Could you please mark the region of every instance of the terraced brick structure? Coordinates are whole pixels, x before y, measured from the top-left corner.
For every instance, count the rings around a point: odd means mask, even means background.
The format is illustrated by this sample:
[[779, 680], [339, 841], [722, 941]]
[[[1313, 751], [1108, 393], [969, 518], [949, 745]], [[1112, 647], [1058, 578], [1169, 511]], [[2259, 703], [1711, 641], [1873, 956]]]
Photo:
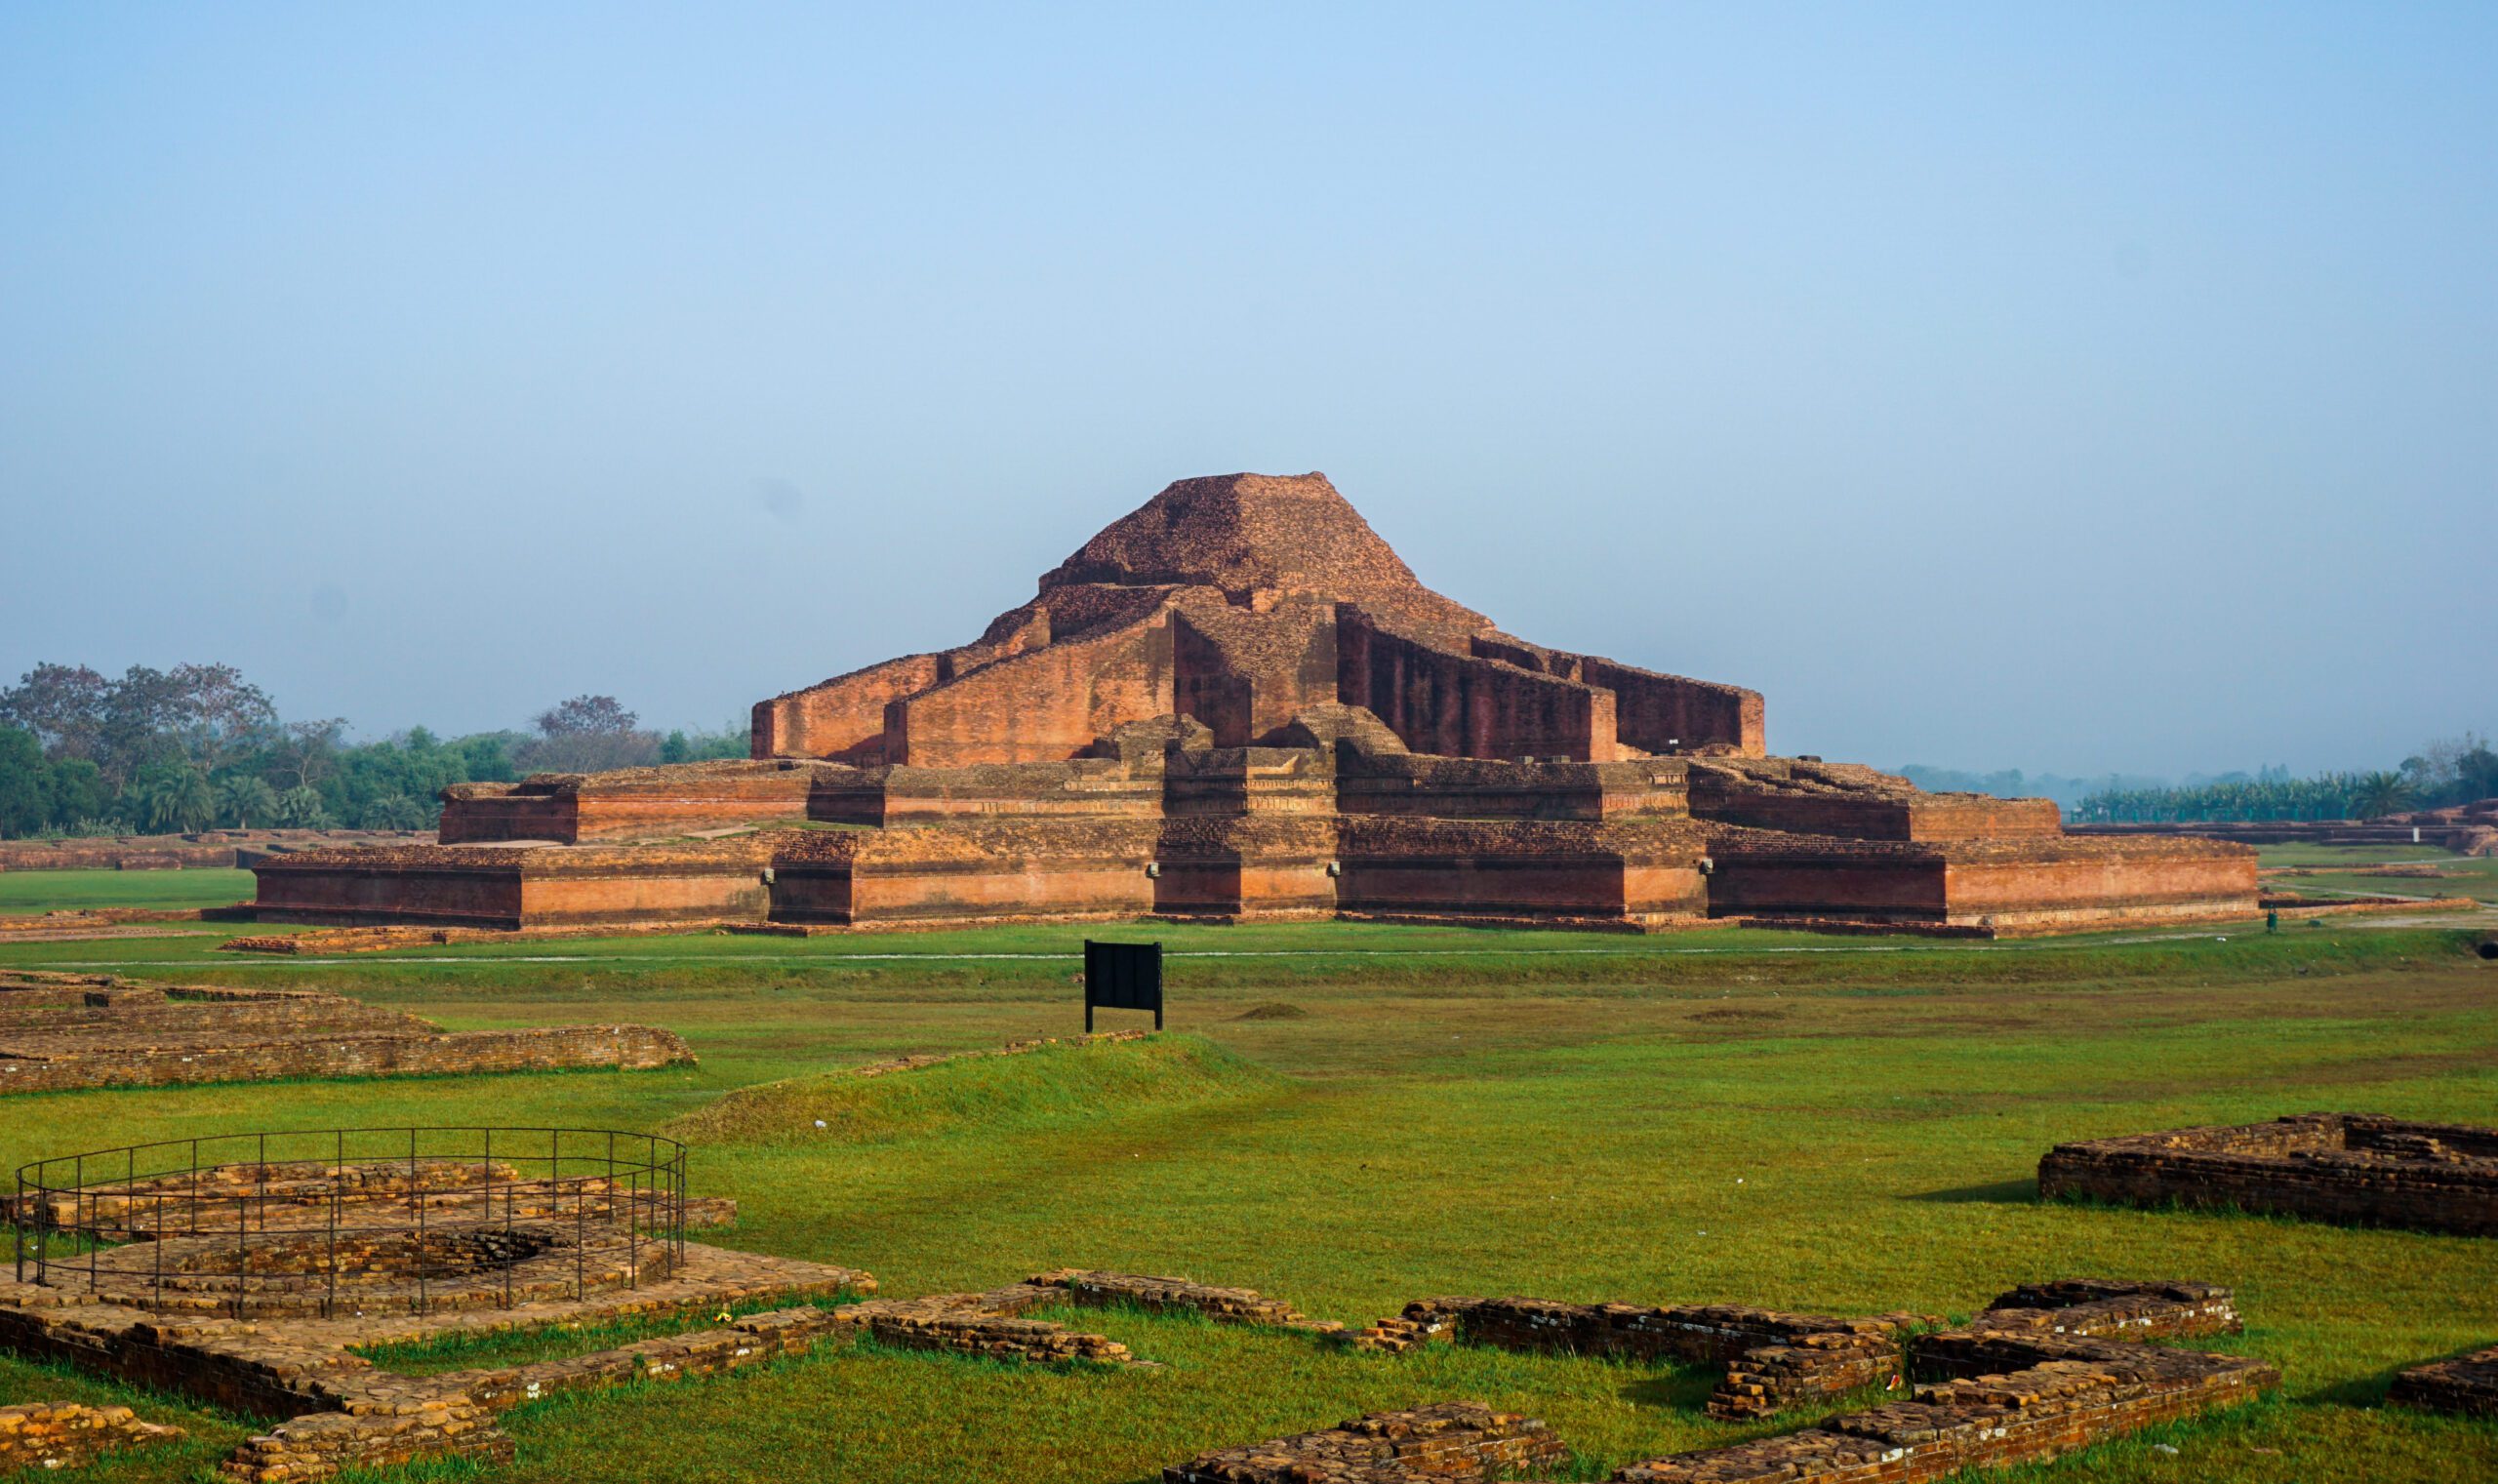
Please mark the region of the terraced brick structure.
[[2164, 1205], [2272, 1213], [2352, 1224], [2397, 1226], [2472, 1235], [2498, 1235], [2498, 1129], [2401, 1120], [2368, 1114], [2318, 1112], [2249, 1125], [2194, 1128], [2060, 1144], [2040, 1159], [2040, 1196], [2151, 1206]]
[[2051, 802], [1926, 792], [1870, 768], [1770, 754], [1759, 693], [1534, 644], [1425, 586], [1322, 474], [1184, 479], [1095, 535], [969, 644], [893, 659], [757, 703], [748, 760], [458, 785], [446, 791], [439, 845], [298, 854], [259, 864], [256, 912], [269, 922], [505, 929], [733, 920], [827, 929], [1168, 917], [1218, 921], [1320, 917], [1654, 930], [1722, 919], [2003, 935], [2247, 915], [2257, 908], [2253, 851], [2196, 838], [2069, 838]]
[[161, 984], [103, 976], [0, 971], [0, 1094], [70, 1089], [320, 1077], [438, 1075], [594, 1067], [636, 1069], [693, 1063], [695, 1057], [678, 1035], [661, 1028], [627, 1023], [450, 1032], [411, 1015], [318, 991]]

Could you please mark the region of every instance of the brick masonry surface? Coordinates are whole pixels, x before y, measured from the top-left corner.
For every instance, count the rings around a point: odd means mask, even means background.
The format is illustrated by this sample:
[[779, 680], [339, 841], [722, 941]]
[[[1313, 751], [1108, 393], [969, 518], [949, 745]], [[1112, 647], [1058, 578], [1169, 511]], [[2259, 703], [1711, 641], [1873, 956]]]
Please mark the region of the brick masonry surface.
[[1620, 1484], [1891, 1484], [1945, 1478], [1965, 1468], [2042, 1460], [2154, 1424], [2252, 1398], [2278, 1379], [2272, 1367], [2252, 1359], [2128, 1343], [2066, 1339], [2023, 1331], [2009, 1336], [1935, 1336], [1913, 1344], [1915, 1358], [1956, 1358], [1983, 1368], [1982, 1375], [1916, 1385], [1913, 1399], [1833, 1418], [1815, 1427], [1732, 1447], [1696, 1451], [1628, 1465], [1610, 1476]]
[[1407, 1480], [1495, 1480], [1515, 1477], [1559, 1464], [1567, 1451], [1541, 1420], [1493, 1410], [1473, 1401], [1452, 1401], [1407, 1410], [1362, 1416], [1332, 1428], [1209, 1452], [1162, 1472], [1166, 1484], [1391, 1484]]
[[492, 1421], [504, 1408], [559, 1390], [700, 1376], [803, 1351], [825, 1336], [846, 1335], [851, 1327], [815, 1303], [723, 1322], [720, 1328], [640, 1342], [583, 1357], [419, 1377], [388, 1371], [355, 1353], [362, 1346], [417, 1343], [446, 1336], [604, 1322], [621, 1318], [708, 1314], [758, 1300], [801, 1300], [875, 1291], [874, 1277], [854, 1269], [687, 1244], [684, 1262], [663, 1279], [633, 1288], [592, 1292], [586, 1299], [528, 1301], [508, 1309], [264, 1320], [165, 1314], [98, 1301], [90, 1294], [0, 1277], [0, 1346], [38, 1359], [66, 1361], [127, 1383], [183, 1393], [213, 1405], [277, 1420], [221, 1465], [224, 1477], [261, 1484], [328, 1478], [344, 1466], [373, 1467], [431, 1458], [508, 1459], [512, 1445]]
[[18, 1469], [50, 1470], [86, 1463], [107, 1451], [167, 1441], [182, 1436], [181, 1427], [142, 1422], [126, 1406], [94, 1407], [68, 1402], [29, 1402], [0, 1406], [0, 1473]]
[[[634, 1289], [523, 1303], [505, 1310], [261, 1321], [153, 1313], [79, 1292], [0, 1279], [0, 1346], [277, 1420], [220, 1465], [224, 1478], [271, 1484], [423, 1459], [507, 1460], [512, 1446], [494, 1419], [509, 1407], [566, 1390], [709, 1376], [866, 1336], [893, 1345], [1033, 1362], [1150, 1367], [1114, 1341], [1029, 1317], [1031, 1310], [1067, 1304], [1201, 1312], [1218, 1321], [1324, 1334], [1335, 1328], [1253, 1290], [1146, 1275], [1064, 1267], [987, 1293], [825, 1303], [877, 1290], [866, 1272], [690, 1244], [675, 1270]], [[1846, 1321], [1735, 1306], [1565, 1305], [1526, 1300], [1425, 1301], [1349, 1343], [1390, 1351], [1437, 1338], [1549, 1350], [1586, 1344], [1626, 1358], [1689, 1359], [1735, 1353], [1732, 1373], [1826, 1336], [1879, 1344], [1920, 1383], [1912, 1398], [1758, 1442], [1633, 1464], [1617, 1480], [1847, 1484], [1937, 1479], [1960, 1467], [2035, 1459], [2252, 1395], [2278, 1378], [2260, 1361], [2141, 1343], [2236, 1332], [2240, 1322], [2228, 1289], [2198, 1284], [2067, 1280], [2011, 1290], [1962, 1331], [1923, 1332], [1915, 1315]], [[1163, 1473], [1175, 1484], [1389, 1484], [1394, 1481], [1514, 1477], [1559, 1466], [1567, 1453], [1540, 1421], [1460, 1401], [1355, 1419], [1334, 1428], [1207, 1453]], [[416, 1378], [375, 1365], [357, 1350], [449, 1336], [717, 1311], [716, 1326], [573, 1357]], [[728, 1307], [777, 1298], [811, 1301], [733, 1319]]]
[[1183, 479], [1095, 536], [970, 644], [892, 660], [757, 703], [748, 759], [452, 786], [437, 846], [297, 854], [261, 863], [254, 911], [264, 921], [501, 931], [718, 919], [859, 932], [992, 922], [1332, 917], [1647, 932], [1722, 920], [1990, 936], [2253, 915], [2257, 900], [2253, 850], [2206, 840], [2068, 838], [2051, 802], [1926, 792], [1872, 768], [1768, 754], [1759, 693], [1531, 644], [1424, 584], [1322, 474]]
[[107, 977], [0, 970], [0, 1094], [89, 1088], [306, 1078], [493, 1073], [593, 1067], [639, 1069], [693, 1063], [691, 1049], [672, 1031], [645, 1025], [608, 1024], [450, 1032], [416, 1017], [315, 991], [163, 985]]
[[1620, 1484], [1904, 1484], [1947, 1477], [1964, 1468], [2047, 1460], [2090, 1443], [2249, 1398], [2279, 1380], [2276, 1370], [2258, 1360], [2140, 1342], [2238, 1332], [2242, 1325], [2229, 1290], [2212, 1285], [2066, 1280], [2006, 1293], [1963, 1330], [1910, 1335], [1905, 1344], [1909, 1372], [1919, 1382], [1910, 1399], [1828, 1419], [1816, 1426], [1746, 1444], [1692, 1452], [1628, 1465], [1610, 1476]]
[[2398, 1373], [2389, 1391], [2389, 1402], [2420, 1409], [2498, 1418], [2498, 1345], [2473, 1353], [2412, 1367]]
[[2356, 1224], [2400, 1226], [2469, 1235], [2498, 1235], [2498, 1129], [2406, 1121], [2367, 1114], [2323, 1112], [2290, 1116], [2260, 1124], [2189, 1128], [2057, 1145], [2040, 1160], [2038, 1180], [2042, 1198], [2079, 1198], [2129, 1205], [2236, 1209]]

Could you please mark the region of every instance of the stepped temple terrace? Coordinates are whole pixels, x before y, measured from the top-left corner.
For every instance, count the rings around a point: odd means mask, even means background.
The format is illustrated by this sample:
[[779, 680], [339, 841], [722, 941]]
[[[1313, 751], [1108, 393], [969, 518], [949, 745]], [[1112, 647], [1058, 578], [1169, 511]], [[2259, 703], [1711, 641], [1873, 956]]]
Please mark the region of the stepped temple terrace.
[[[2190, 838], [2070, 838], [2051, 801], [1926, 792], [1873, 768], [1770, 754], [1761, 694], [1533, 644], [1425, 585], [1325, 478], [1319, 474], [1185, 479], [1095, 535], [969, 645], [891, 660], [756, 704], [750, 759], [452, 786], [436, 845], [296, 853], [258, 865], [257, 915], [270, 921], [497, 929], [723, 922], [797, 931], [1157, 917], [1208, 920], [1331, 918], [1655, 930], [1724, 920], [1975, 934], [2050, 932], [2250, 914], [2256, 907], [2255, 853], [2245, 846]], [[1624, 605], [1628, 643], [1651, 648], [1653, 614]]]

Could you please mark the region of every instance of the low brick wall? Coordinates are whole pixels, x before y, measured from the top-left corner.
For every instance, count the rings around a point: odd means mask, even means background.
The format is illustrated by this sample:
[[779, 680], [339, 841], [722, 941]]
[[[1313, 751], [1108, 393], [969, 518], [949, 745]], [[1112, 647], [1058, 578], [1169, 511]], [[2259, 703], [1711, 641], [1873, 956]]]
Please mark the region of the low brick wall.
[[2389, 1390], [2388, 1401], [2396, 1405], [2465, 1415], [2498, 1417], [2498, 1345], [2473, 1353], [2399, 1371]]
[[844, 1306], [834, 1312], [842, 1323], [856, 1327], [880, 1342], [905, 1348], [957, 1352], [996, 1359], [1047, 1364], [1078, 1361], [1118, 1367], [1136, 1363], [1127, 1347], [1101, 1335], [1070, 1331], [1059, 1324], [1023, 1317], [1028, 1309], [1068, 1300], [1064, 1290], [1027, 1283], [982, 1293], [942, 1294], [907, 1300], [879, 1300]]
[[2027, 1333], [1962, 1333], [1921, 1337], [1911, 1343], [1913, 1364], [1975, 1374], [1918, 1385], [1910, 1400], [1829, 1419], [1816, 1427], [1731, 1447], [1696, 1451], [1628, 1465], [1610, 1476], [1618, 1484], [1915, 1484], [1975, 1467], [2049, 1460], [2080, 1447], [2209, 1409], [2249, 1400], [2279, 1379], [2276, 1370], [2254, 1359], [2161, 1346]]
[[1394, 1316], [1346, 1338], [1355, 1347], [1395, 1352], [1440, 1339], [1523, 1351], [1600, 1355], [1630, 1360], [1721, 1363], [1729, 1370], [1707, 1403], [1710, 1415], [1726, 1420], [1762, 1417], [1799, 1402], [1880, 1383], [1904, 1370], [1903, 1337], [1915, 1326], [1940, 1326], [1936, 1317], [1902, 1313], [1858, 1319], [1794, 1313], [1739, 1305], [1644, 1306], [1621, 1304], [1579, 1304], [1521, 1298], [1419, 1300]]
[[1057, 1269], [1030, 1277], [1028, 1286], [1056, 1290], [1063, 1302], [1089, 1306], [1133, 1306], [1151, 1312], [1195, 1312], [1217, 1323], [1255, 1325], [1332, 1335], [1344, 1330], [1341, 1322], [1313, 1320], [1286, 1303], [1267, 1297], [1252, 1289], [1202, 1285], [1186, 1279], [1092, 1270]]
[[593, 1354], [540, 1363], [416, 1377], [375, 1366], [354, 1347], [420, 1342], [439, 1336], [602, 1322], [622, 1317], [698, 1314], [759, 1299], [875, 1292], [874, 1276], [858, 1270], [688, 1244], [685, 1263], [660, 1281], [578, 1299], [474, 1312], [266, 1321], [176, 1317], [93, 1301], [88, 1294], [0, 1278], [0, 1347], [279, 1422], [242, 1445], [220, 1467], [221, 1476], [253, 1484], [327, 1479], [345, 1467], [376, 1467], [431, 1459], [509, 1460], [512, 1444], [493, 1424], [496, 1413], [552, 1391], [707, 1375], [805, 1350], [821, 1338], [856, 1332], [833, 1313], [813, 1304], [749, 1316], [711, 1330], [640, 1342]]
[[1499, 1480], [1556, 1465], [1566, 1458], [1566, 1450], [1541, 1420], [1493, 1410], [1472, 1401], [1450, 1401], [1408, 1410], [1366, 1415], [1326, 1429], [1210, 1452], [1162, 1472], [1166, 1484], [1390, 1484], [1394, 1481]]
[[2082, 1198], [2122, 1204], [2245, 1210], [2357, 1224], [2401, 1226], [2470, 1235], [2498, 1235], [2498, 1129], [2412, 1122], [2363, 1114], [2315, 1113], [2251, 1125], [2191, 1128], [2057, 1145], [2039, 1161], [2039, 1187], [2042, 1198]]
[[182, 1435], [181, 1427], [141, 1422], [128, 1406], [92, 1407], [70, 1402], [29, 1402], [0, 1406], [0, 1472], [21, 1469], [55, 1469], [84, 1464], [108, 1451], [168, 1441]]

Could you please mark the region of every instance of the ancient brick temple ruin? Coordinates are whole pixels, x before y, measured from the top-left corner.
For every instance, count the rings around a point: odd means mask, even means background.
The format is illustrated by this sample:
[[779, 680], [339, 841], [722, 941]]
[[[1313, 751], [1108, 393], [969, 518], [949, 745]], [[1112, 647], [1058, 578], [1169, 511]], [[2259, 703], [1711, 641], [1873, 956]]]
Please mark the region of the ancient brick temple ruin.
[[750, 760], [454, 785], [434, 847], [299, 854], [259, 866], [258, 915], [272, 921], [500, 928], [719, 920], [858, 928], [1013, 920], [1335, 917], [1650, 929], [1722, 919], [2025, 933], [2252, 913], [2257, 900], [2252, 850], [2204, 840], [2068, 838], [2051, 802], [1926, 792], [1870, 768], [1769, 755], [1760, 694], [1532, 644], [1424, 585], [1324, 477], [1237, 475], [1180, 481], [1094, 537], [969, 645], [884, 662], [756, 704]]

